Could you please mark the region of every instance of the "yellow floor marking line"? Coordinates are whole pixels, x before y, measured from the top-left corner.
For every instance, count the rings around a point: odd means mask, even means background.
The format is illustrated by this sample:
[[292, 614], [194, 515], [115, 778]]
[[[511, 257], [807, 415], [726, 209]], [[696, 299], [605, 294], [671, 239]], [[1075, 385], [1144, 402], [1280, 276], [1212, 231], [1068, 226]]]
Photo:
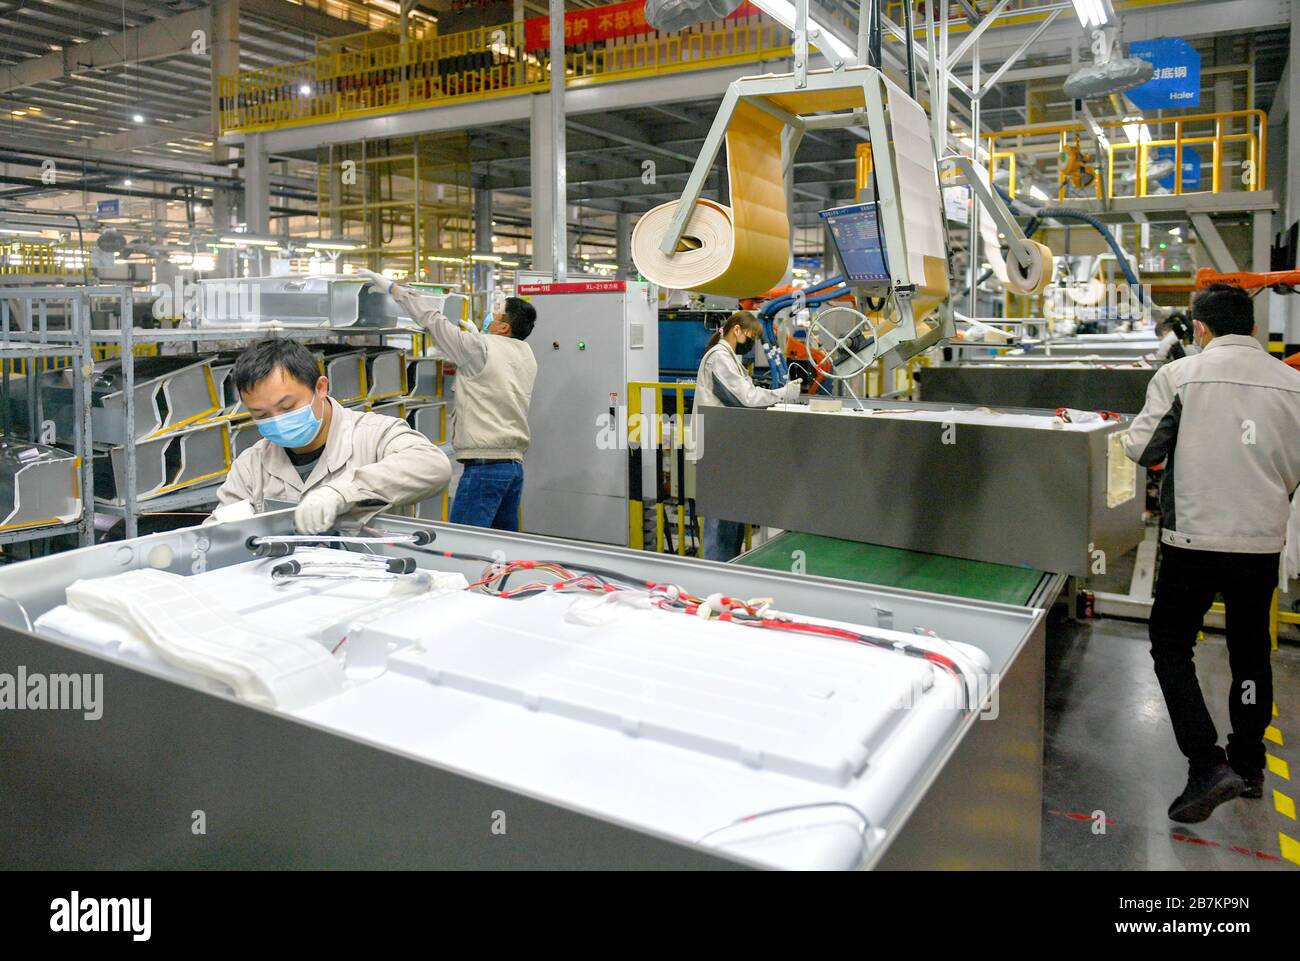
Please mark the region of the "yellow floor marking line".
[[1266, 763], [1267, 769], [1279, 777], [1285, 780], [1290, 780], [1289, 767], [1286, 761], [1271, 754], [1266, 753]]
[[1292, 820], [1296, 820], [1296, 809], [1294, 799], [1287, 795], [1275, 789], [1273, 795], [1276, 810], [1280, 813]]
[[1283, 737], [1281, 731], [1275, 726], [1271, 725], [1267, 727], [1264, 735], [1265, 739], [1271, 741], [1280, 746], [1284, 745]]
[[1280, 840], [1282, 857], [1300, 866], [1300, 843], [1283, 832], [1279, 836]]

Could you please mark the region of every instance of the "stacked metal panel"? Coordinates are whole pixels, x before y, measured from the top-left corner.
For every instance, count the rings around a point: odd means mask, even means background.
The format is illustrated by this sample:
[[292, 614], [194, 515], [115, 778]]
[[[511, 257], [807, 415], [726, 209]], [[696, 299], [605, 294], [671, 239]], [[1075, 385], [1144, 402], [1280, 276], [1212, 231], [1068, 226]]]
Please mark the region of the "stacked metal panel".
[[82, 506], [78, 473], [80, 461], [73, 453], [16, 439], [0, 437], [0, 532], [69, 523], [81, 516]]

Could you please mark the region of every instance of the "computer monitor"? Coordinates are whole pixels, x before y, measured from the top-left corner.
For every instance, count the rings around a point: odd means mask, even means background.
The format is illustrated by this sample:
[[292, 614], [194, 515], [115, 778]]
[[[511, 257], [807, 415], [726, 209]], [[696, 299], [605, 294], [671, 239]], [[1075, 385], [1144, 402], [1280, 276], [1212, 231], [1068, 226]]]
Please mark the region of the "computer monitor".
[[835, 245], [848, 284], [888, 289], [891, 278], [877, 203], [871, 202], [833, 208], [819, 212]]

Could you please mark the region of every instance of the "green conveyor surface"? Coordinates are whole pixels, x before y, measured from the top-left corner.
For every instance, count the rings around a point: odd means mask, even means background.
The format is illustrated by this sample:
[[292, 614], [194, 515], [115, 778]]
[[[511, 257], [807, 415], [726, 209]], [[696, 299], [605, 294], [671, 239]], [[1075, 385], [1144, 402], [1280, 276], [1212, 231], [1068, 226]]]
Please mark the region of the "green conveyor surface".
[[784, 532], [738, 559], [735, 563], [772, 570], [792, 570], [794, 551], [804, 551], [804, 573], [852, 581], [1024, 606], [1038, 587], [1043, 571], [911, 551], [809, 534]]

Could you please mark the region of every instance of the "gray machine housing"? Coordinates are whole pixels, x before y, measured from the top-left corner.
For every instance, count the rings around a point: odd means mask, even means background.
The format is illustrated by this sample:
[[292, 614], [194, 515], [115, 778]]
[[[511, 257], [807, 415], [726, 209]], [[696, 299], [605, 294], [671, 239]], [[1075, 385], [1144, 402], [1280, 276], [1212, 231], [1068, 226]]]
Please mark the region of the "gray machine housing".
[[563, 535], [621, 546], [628, 545], [628, 454], [617, 439], [627, 418], [620, 415], [629, 382], [653, 382], [658, 380], [658, 321], [653, 285], [628, 281], [625, 290], [541, 293], [529, 297], [539, 316], [529, 342], [539, 365], [528, 418], [532, 437], [525, 461], [522, 525], [526, 532], [554, 536]]
[[1061, 407], [1096, 411], [1107, 410], [1135, 416], [1142, 408], [1154, 368], [1131, 366], [1058, 365], [1026, 363], [988, 363], [924, 367], [916, 372], [922, 401], [937, 403], [1054, 410]]
[[[1135, 473], [1132, 496], [1110, 508], [1107, 497], [1109, 438], [1127, 426], [1126, 422], [1088, 433], [967, 424], [955, 425], [954, 443], [945, 443], [942, 423], [882, 417], [823, 415], [802, 411], [712, 407], [702, 410], [704, 442], [696, 474], [697, 505], [703, 515], [905, 549], [1072, 575], [1089, 574], [1098, 550], [1114, 559], [1142, 541], [1144, 503]], [[863, 401], [863, 407], [951, 409], [953, 405]], [[763, 483], [763, 479], [778, 470], [781, 483]]]

